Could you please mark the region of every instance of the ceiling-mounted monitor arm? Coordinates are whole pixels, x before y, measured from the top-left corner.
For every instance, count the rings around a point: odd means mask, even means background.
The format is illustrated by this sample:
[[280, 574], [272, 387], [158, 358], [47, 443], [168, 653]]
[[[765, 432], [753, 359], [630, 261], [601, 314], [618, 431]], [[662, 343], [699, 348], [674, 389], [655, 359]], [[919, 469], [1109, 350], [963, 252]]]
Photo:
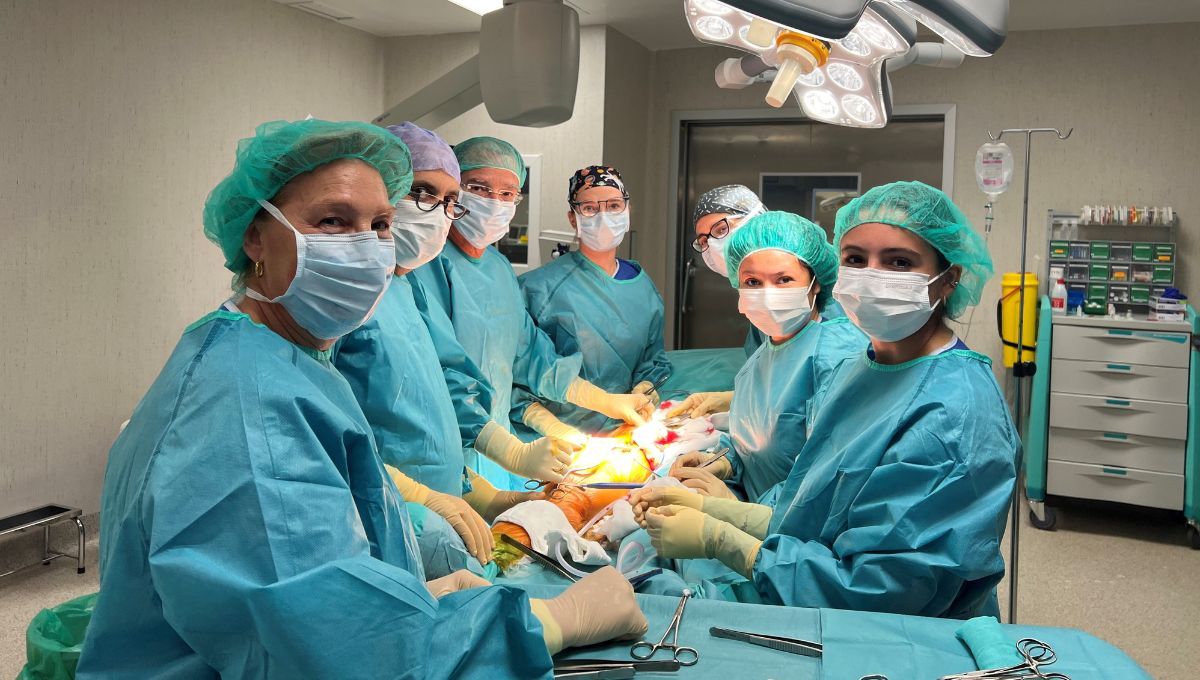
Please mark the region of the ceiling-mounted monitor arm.
[[483, 102], [479, 71], [479, 55], [477, 54], [395, 105], [373, 120], [376, 125], [385, 126], [410, 121], [426, 129], [434, 129], [465, 113]]

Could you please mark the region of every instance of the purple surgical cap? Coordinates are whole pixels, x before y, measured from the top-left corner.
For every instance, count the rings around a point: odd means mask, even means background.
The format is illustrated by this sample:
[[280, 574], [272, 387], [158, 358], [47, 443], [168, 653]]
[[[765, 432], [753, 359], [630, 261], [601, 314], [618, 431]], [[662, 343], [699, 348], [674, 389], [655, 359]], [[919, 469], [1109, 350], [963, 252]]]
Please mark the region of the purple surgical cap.
[[437, 170], [443, 171], [457, 182], [461, 182], [461, 177], [459, 164], [451, 147], [437, 134], [409, 122], [404, 122], [398, 125], [387, 126], [388, 130], [403, 141], [408, 148], [412, 159], [412, 168], [414, 172]]

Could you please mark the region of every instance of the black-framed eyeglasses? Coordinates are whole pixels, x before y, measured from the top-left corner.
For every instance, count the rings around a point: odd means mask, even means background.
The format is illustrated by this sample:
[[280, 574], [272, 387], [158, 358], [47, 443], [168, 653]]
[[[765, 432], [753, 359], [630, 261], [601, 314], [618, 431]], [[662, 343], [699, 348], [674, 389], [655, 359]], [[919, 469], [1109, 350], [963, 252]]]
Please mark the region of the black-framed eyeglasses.
[[714, 239], [721, 239], [727, 236], [732, 230], [727, 218], [722, 218], [715, 223], [711, 228], [708, 234], [703, 234], [696, 237], [691, 243], [692, 247], [696, 252], [703, 253], [709, 248], [709, 240]]
[[585, 217], [592, 217], [601, 212], [610, 213], [622, 213], [627, 209], [630, 196], [626, 195], [620, 198], [616, 198], [600, 201], [570, 201], [569, 203], [574, 211], [578, 214]]
[[417, 190], [409, 193], [418, 208], [424, 212], [433, 212], [439, 205], [444, 206], [445, 215], [452, 221], [460, 219], [471, 212], [465, 206], [450, 198], [440, 199], [436, 196], [422, 190]]
[[488, 186], [480, 184], [470, 183], [460, 185], [463, 189], [471, 193], [484, 198], [494, 198], [498, 201], [516, 204], [520, 204], [525, 196], [520, 191], [504, 190], [495, 190]]

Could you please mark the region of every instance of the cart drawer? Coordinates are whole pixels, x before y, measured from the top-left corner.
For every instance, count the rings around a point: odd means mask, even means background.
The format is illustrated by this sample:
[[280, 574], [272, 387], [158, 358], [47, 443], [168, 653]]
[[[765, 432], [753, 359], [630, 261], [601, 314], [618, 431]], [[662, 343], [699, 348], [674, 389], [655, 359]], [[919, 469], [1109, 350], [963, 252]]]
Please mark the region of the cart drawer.
[[1090, 395], [1119, 397], [1183, 403], [1187, 403], [1188, 369], [1097, 361], [1064, 360], [1054, 361], [1051, 382], [1051, 391]]
[[1050, 403], [1050, 426], [1086, 430], [1095, 430], [1101, 427], [1106, 431], [1170, 439], [1185, 440], [1187, 433], [1187, 404], [1052, 392]]
[[1188, 368], [1190, 350], [1188, 333], [1146, 331], [1062, 325], [1055, 325], [1053, 332], [1053, 358], [1111, 362], [1182, 368]]
[[1048, 455], [1049, 460], [1114, 466], [1174, 474], [1185, 474], [1185, 442], [1177, 439], [1164, 439], [1116, 432], [1059, 428], [1050, 428], [1049, 434]]
[[1047, 493], [1054, 495], [1125, 503], [1143, 506], [1179, 510], [1183, 509], [1184, 477], [1180, 475], [1132, 469], [1058, 461], [1049, 461], [1047, 465]]

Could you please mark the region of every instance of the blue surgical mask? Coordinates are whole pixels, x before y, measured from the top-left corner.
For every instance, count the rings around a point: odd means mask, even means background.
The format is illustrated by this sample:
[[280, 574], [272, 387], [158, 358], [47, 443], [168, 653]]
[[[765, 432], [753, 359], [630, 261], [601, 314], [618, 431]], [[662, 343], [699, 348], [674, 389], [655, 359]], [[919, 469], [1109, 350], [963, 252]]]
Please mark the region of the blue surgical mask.
[[470, 243], [477, 248], [484, 248], [496, 242], [508, 234], [510, 223], [516, 212], [516, 204], [478, 196], [469, 192], [464, 192], [458, 201], [470, 212], [453, 223], [454, 228]]
[[581, 242], [596, 251], [606, 251], [614, 249], [621, 243], [630, 226], [630, 216], [628, 210], [618, 213], [600, 212], [592, 216], [575, 215], [579, 228], [579, 237]]
[[277, 220], [295, 232], [297, 259], [295, 276], [284, 294], [272, 299], [248, 288], [245, 294], [256, 301], [281, 305], [301, 327], [317, 338], [328, 340], [336, 339], [356, 329], [368, 319], [385, 291], [394, 273], [395, 253], [392, 241], [379, 238], [374, 231], [349, 234], [304, 234], [297, 230], [273, 204], [259, 200], [260, 205]]

